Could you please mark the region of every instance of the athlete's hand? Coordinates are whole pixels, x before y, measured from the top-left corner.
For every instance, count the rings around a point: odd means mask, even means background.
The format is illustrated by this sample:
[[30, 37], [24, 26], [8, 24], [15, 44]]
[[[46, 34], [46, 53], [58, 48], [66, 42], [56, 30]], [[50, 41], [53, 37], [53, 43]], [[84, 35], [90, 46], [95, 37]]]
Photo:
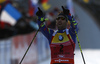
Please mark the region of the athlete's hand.
[[42, 10], [38, 7], [38, 11], [36, 13], [37, 16], [39, 17], [43, 16], [43, 14]]
[[66, 15], [69, 15], [70, 11], [67, 9], [66, 9], [62, 6], [63, 13]]
[[68, 20], [72, 21], [72, 17], [69, 10], [64, 8], [62, 5], [63, 12], [68, 18]]

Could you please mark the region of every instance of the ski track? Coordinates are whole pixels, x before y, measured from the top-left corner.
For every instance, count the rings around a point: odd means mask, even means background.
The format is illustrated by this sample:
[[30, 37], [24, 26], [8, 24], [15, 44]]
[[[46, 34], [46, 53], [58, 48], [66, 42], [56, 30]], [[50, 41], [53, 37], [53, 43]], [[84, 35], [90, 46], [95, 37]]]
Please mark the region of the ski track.
[[[82, 50], [85, 60], [86, 64], [100, 64], [100, 49], [84, 49]], [[76, 50], [75, 51], [75, 57], [74, 55], [75, 59], [74, 57], [75, 61], [75, 64], [84, 64], [81, 54], [80, 50], [78, 49]], [[48, 59], [39, 63], [40, 64], [50, 64], [50, 58], [48, 58]]]

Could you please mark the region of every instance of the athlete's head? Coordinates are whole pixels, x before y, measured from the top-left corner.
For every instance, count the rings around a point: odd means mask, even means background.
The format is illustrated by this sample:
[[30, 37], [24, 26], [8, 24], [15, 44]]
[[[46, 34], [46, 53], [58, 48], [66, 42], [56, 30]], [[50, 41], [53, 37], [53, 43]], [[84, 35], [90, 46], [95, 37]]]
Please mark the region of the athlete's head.
[[63, 12], [59, 12], [59, 13], [56, 19], [56, 25], [59, 30], [62, 30], [67, 28], [67, 26], [68, 20], [66, 16]]

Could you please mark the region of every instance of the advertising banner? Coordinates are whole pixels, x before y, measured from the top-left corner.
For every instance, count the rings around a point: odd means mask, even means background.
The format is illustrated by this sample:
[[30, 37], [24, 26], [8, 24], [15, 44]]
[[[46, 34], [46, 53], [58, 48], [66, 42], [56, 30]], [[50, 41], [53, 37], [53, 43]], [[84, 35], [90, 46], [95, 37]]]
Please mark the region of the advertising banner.
[[[12, 63], [13, 64], [18, 64], [21, 60], [25, 53], [28, 47], [31, 42], [33, 37], [34, 37], [35, 33], [30, 33], [32, 34], [22, 35], [18, 35], [20, 36], [13, 37], [12, 42], [12, 61], [11, 59]], [[22, 64], [37, 64], [37, 55], [36, 42], [36, 38], [33, 43], [28, 51], [28, 52], [25, 57], [23, 61], [22, 60]]]

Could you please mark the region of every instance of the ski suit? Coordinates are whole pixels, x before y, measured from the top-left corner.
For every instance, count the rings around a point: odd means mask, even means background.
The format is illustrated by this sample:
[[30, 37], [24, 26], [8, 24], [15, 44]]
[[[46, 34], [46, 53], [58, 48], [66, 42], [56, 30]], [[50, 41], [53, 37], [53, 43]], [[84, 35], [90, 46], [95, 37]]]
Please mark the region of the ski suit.
[[[75, 30], [77, 29], [77, 25], [76, 24], [74, 28], [72, 22], [71, 25], [70, 29], [67, 29], [67, 28], [63, 30], [53, 30], [46, 27], [44, 23], [40, 23], [42, 22], [38, 20], [38, 24], [40, 28], [40, 30], [48, 40], [49, 42], [50, 47], [51, 51], [51, 64], [74, 64], [74, 52], [75, 48], [76, 38]], [[75, 21], [74, 23], [76, 23]]]

